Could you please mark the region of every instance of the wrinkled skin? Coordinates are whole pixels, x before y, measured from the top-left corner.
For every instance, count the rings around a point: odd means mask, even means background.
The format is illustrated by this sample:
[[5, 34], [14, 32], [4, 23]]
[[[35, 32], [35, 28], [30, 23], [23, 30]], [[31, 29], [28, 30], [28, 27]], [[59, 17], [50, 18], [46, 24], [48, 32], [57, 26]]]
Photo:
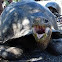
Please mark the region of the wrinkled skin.
[[[46, 8], [34, 2], [25, 3], [21, 3], [19, 2], [17, 3], [11, 3], [3, 12], [1, 16], [1, 23], [0, 28], [1, 28], [0, 32], [1, 30], [0, 38], [1, 42], [4, 47], [5, 48], [2, 48], [0, 52], [2, 52], [0, 55], [5, 59], [10, 59], [14, 58], [12, 59], [16, 59], [20, 57], [21, 57], [21, 56], [23, 52], [23, 50], [27, 49], [27, 50], [29, 49], [30, 51], [30, 48], [34, 48], [34, 47], [36, 43], [37, 48], [38, 46], [40, 50], [42, 50], [46, 49], [47, 46], [50, 41], [49, 41], [51, 37], [52, 31], [51, 32], [51, 27], [52, 25], [55, 29], [56, 27], [54, 25], [53, 20], [55, 23], [55, 19], [53, 14]], [[4, 52], [7, 52], [4, 54], [2, 53]], [[8, 57], [9, 56], [13, 57], [12, 58]], [[17, 50], [19, 50], [18, 54], [17, 51]], [[14, 52], [15, 50], [15, 54]], [[3, 52], [2, 51], [3, 49]]]
[[47, 48], [47, 49], [51, 54], [58, 55], [62, 55], [62, 33], [61, 35], [60, 31], [53, 31], [52, 34], [51, 39], [52, 37], [52, 39]]

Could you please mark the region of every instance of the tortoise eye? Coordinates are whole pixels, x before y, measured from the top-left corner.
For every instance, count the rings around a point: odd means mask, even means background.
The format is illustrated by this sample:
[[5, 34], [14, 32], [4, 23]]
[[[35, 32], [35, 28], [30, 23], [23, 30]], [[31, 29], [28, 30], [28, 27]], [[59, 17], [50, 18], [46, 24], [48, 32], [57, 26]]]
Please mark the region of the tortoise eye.
[[48, 20], [43, 21], [46, 23], [48, 23]]
[[0, 2], [3, 3], [5, 1]]

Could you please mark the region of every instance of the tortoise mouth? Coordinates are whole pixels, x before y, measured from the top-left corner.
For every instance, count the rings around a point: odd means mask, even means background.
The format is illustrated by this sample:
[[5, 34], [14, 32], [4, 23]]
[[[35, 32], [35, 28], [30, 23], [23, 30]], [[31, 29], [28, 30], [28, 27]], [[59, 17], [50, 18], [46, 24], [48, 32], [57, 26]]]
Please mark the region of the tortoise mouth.
[[43, 37], [45, 33], [46, 28], [44, 27], [46, 26], [39, 26], [38, 25], [34, 26], [34, 27], [33, 31], [34, 29], [34, 34], [36, 34], [36, 35], [39, 39]]
[[35, 29], [36, 33], [41, 34], [45, 33], [45, 27], [44, 26], [40, 26], [36, 25], [35, 27], [34, 25], [34, 31]]
[[45, 26], [41, 26], [37, 25], [33, 27], [33, 33], [34, 37], [38, 39], [43, 39], [41, 38], [45, 39], [47, 36], [50, 36], [51, 30], [51, 28]]
[[36, 31], [36, 33], [41, 34], [45, 33], [45, 28], [44, 28], [41, 26], [37, 26]]

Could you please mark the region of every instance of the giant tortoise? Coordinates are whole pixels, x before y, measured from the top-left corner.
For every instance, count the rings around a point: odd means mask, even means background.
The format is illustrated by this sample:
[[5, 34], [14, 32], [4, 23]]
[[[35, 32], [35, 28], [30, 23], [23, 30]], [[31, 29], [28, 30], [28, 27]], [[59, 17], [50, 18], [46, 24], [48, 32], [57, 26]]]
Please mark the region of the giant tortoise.
[[41, 51], [42, 51], [46, 49], [50, 41], [51, 36], [52, 32], [51, 28], [53, 25], [54, 29], [58, 30], [57, 29], [56, 22], [54, 15], [45, 7], [44, 7], [41, 5], [35, 2], [25, 2], [27, 3], [23, 2], [19, 2], [15, 3], [13, 1], [9, 6], [5, 8], [1, 15], [0, 26], [0, 45], [1, 43], [0, 48], [0, 56], [5, 59], [19, 59], [22, 55], [23, 52], [27, 50], [28, 51], [32, 49], [32, 50], [36, 49], [37, 46]]

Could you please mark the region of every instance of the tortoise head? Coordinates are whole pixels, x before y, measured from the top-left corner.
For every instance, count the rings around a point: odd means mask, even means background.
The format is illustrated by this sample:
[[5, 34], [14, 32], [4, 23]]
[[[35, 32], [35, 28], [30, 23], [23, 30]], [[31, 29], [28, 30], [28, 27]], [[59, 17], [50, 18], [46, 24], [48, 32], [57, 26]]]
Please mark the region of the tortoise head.
[[33, 27], [33, 35], [39, 47], [43, 50], [44, 50], [47, 46], [51, 37], [52, 32], [51, 27], [51, 23], [50, 25], [49, 20], [42, 17], [37, 17], [39, 18], [35, 18], [34, 22], [35, 20]]

